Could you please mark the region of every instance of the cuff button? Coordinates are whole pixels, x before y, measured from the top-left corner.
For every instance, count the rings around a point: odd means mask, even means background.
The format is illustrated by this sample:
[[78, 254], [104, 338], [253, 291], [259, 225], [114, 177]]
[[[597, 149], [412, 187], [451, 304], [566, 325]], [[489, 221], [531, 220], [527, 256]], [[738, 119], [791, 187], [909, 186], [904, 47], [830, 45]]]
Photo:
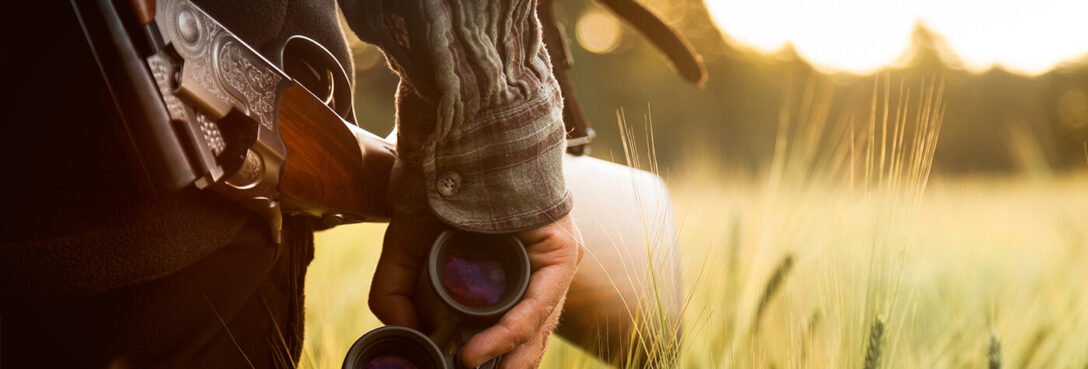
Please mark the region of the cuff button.
[[445, 197], [455, 196], [459, 190], [461, 179], [460, 175], [454, 172], [448, 172], [439, 178], [436, 184], [436, 188], [439, 194]]

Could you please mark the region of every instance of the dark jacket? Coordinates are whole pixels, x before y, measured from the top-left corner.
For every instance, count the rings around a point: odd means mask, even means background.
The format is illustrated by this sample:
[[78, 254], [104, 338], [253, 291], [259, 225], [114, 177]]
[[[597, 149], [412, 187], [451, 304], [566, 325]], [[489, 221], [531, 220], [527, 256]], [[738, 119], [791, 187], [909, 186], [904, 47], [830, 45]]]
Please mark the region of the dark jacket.
[[[0, 193], [5, 198], [0, 225], [0, 300], [17, 296], [91, 294], [103, 292], [170, 275], [225, 246], [253, 214], [215, 194], [192, 189], [165, 196], [142, 194], [134, 178], [128, 145], [115, 130], [116, 109], [68, 1], [32, 1], [20, 5], [20, 15], [2, 23], [3, 33], [8, 41], [3, 57], [6, 95], [0, 113]], [[323, 44], [346, 66], [351, 66], [350, 55], [337, 20], [333, 1], [222, 1], [196, 0], [195, 2], [272, 61], [286, 36], [304, 34]]]

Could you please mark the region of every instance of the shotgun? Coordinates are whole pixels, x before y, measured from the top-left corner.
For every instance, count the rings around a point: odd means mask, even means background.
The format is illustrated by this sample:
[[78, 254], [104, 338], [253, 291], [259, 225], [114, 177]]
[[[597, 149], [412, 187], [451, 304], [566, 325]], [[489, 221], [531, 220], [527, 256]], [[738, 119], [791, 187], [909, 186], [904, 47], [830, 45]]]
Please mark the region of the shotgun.
[[[119, 111], [123, 130], [134, 148], [145, 186], [151, 193], [166, 193], [191, 186], [212, 190], [266, 217], [275, 240], [281, 240], [282, 214], [303, 214], [319, 218], [329, 227], [348, 222], [385, 221], [392, 215], [384, 196], [396, 153], [392, 144], [356, 126], [349, 81], [342, 65], [321, 45], [304, 37], [288, 38], [277, 61], [265, 59], [189, 0], [70, 0]], [[645, 263], [645, 246], [655, 242], [637, 235], [661, 235], [663, 254], [676, 254], [675, 233], [667, 189], [658, 176], [593, 158], [567, 155], [564, 166], [569, 186], [581, 205], [574, 211], [590, 252], [608, 263], [584, 262], [570, 290], [559, 334], [606, 360], [626, 359], [629, 367], [649, 366], [660, 359], [656, 347], [671, 347], [679, 337], [679, 288], [664, 297], [669, 315], [659, 326], [640, 326], [647, 320], [637, 316], [647, 281], [637, 277], [654, 268], [679, 287], [675, 258]], [[429, 337], [388, 326], [370, 337], [406, 337], [424, 346], [438, 346]], [[646, 232], [636, 232], [616, 238], [615, 231], [645, 227], [639, 216], [646, 211], [665, 220]], [[370, 345], [360, 344], [357, 353]], [[451, 362], [448, 356], [436, 361]], [[639, 203], [652, 204], [645, 210]]]
[[298, 35], [286, 40], [279, 64], [267, 60], [189, 0], [134, 0], [120, 4], [109, 0], [71, 1], [119, 111], [124, 129], [134, 147], [146, 186], [156, 194], [191, 186], [210, 189], [266, 217], [275, 242], [281, 241], [282, 214], [305, 214], [322, 219], [327, 227], [349, 222], [387, 220], [392, 212], [384, 197], [395, 155], [394, 145], [356, 126], [348, 75], [334, 57], [317, 42]]

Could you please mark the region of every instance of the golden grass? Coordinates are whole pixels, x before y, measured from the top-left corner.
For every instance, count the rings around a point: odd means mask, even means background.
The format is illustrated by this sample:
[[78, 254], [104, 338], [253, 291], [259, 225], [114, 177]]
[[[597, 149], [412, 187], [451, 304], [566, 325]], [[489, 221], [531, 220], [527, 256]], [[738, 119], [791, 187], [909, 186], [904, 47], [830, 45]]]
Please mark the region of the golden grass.
[[[939, 81], [894, 82], [885, 79], [875, 82], [873, 99], [857, 115], [828, 116], [829, 91], [818, 81], [791, 90], [799, 93], [785, 98], [774, 163], [761, 175], [735, 175], [700, 158], [669, 177], [679, 228], [684, 295], [690, 297], [684, 307], [684, 337], [679, 361], [668, 366], [695, 368], [864, 368], [874, 322], [882, 321], [879, 368], [986, 368], [993, 361], [995, 341], [1000, 362], [1031, 368], [1085, 368], [1088, 362], [1088, 179], [1083, 173], [996, 177], [929, 177], [943, 111]], [[361, 334], [379, 325], [365, 302], [385, 225], [371, 224], [342, 227], [318, 234], [316, 255], [307, 279], [307, 334], [300, 366], [307, 368], [338, 368], [349, 345]], [[603, 368], [601, 363], [564, 342], [553, 339], [542, 368]], [[893, 88], [904, 92], [898, 102], [886, 97]]]
[[[1033, 368], [1084, 367], [1088, 362], [1088, 223], [1088, 175], [1069, 174], [1038, 181], [1021, 177], [935, 179], [909, 219], [911, 231], [895, 236], [908, 248], [891, 250], [889, 258], [898, 265], [900, 298], [880, 310], [887, 318], [883, 368], [985, 368], [991, 329], [1000, 337], [1004, 362], [1010, 366], [1025, 362]], [[706, 259], [728, 266], [732, 255], [737, 255], [739, 272], [730, 274], [728, 267], [703, 272], [701, 285], [691, 286], [695, 294], [685, 325], [688, 336], [683, 358], [684, 368], [861, 368], [872, 318], [867, 318], [866, 272], [887, 273], [889, 269], [869, 271], [868, 245], [883, 231], [873, 220], [879, 211], [852, 195], [819, 188], [793, 198], [787, 211], [762, 195], [766, 187], [762, 183], [726, 177], [674, 182], [687, 282], [695, 280]], [[796, 253], [791, 273], [763, 315], [758, 337], [745, 336], [751, 311], [758, 307], [765, 284], [785, 253]], [[723, 222], [723, 207], [742, 218], [735, 232]], [[728, 239], [740, 239], [737, 252]], [[775, 196], [773, 202], [787, 201]]]

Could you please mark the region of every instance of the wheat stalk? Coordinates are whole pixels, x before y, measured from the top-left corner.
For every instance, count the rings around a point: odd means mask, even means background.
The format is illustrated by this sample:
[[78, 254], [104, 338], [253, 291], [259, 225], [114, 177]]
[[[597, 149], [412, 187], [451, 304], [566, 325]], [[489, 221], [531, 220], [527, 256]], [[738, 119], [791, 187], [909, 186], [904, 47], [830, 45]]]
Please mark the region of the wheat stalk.
[[871, 327], [869, 336], [868, 345], [865, 356], [864, 369], [876, 369], [880, 367], [881, 354], [885, 328], [885, 323], [883, 318], [877, 317], [874, 321]]
[[996, 334], [996, 332], [991, 331], [990, 339], [986, 355], [989, 369], [1000, 369], [1002, 365], [1001, 343]]
[[780, 262], [768, 280], [759, 301], [755, 314], [753, 324], [753, 333], [758, 331], [765, 310], [780, 288], [783, 282], [792, 269], [793, 257], [792, 253], [787, 253]]

